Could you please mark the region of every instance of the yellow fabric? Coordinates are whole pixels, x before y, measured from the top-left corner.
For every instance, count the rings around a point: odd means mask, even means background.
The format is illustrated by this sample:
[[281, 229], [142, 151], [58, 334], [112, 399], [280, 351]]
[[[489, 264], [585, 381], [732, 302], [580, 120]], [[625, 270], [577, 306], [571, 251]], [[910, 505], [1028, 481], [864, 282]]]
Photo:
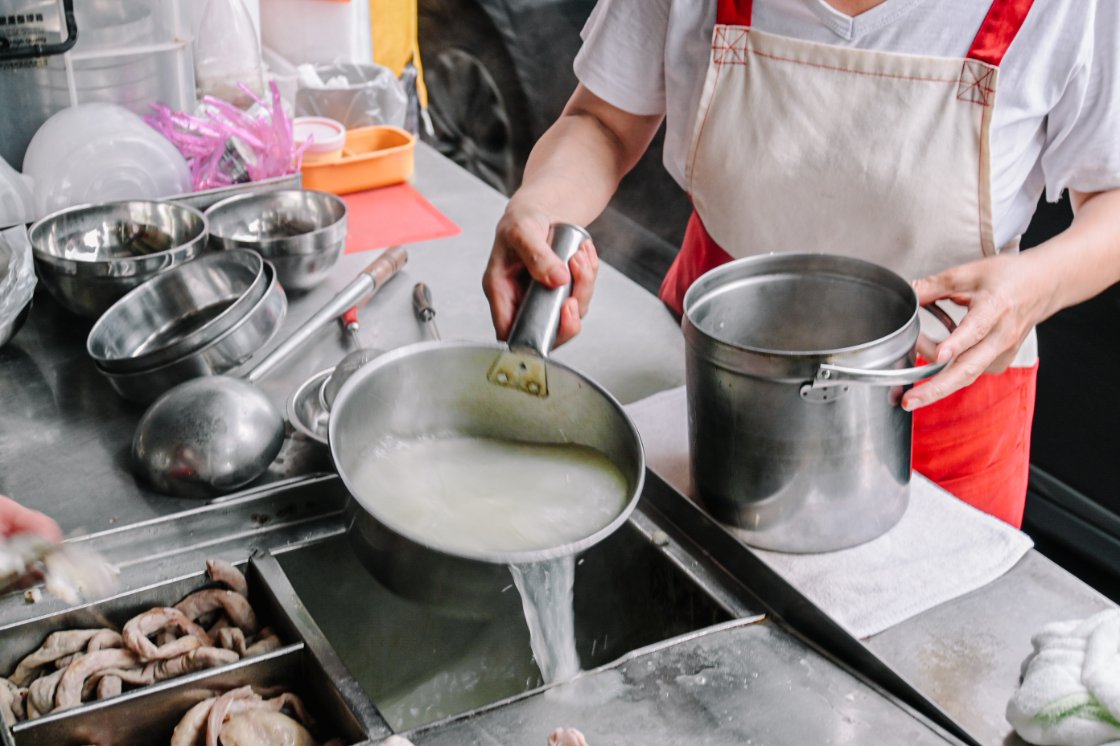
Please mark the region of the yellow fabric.
[[423, 71], [419, 49], [417, 0], [369, 0], [374, 61], [389, 68], [399, 77], [408, 62], [412, 59], [417, 69], [417, 86], [421, 104], [426, 107], [427, 99], [423, 79]]

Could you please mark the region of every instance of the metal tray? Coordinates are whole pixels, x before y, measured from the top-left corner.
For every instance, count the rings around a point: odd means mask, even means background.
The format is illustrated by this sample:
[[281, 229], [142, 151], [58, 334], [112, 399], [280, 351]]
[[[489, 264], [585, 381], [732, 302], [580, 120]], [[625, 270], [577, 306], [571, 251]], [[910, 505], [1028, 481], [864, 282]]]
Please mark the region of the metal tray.
[[[137, 746], [168, 741], [175, 725], [190, 706], [218, 692], [249, 683], [261, 687], [282, 686], [302, 697], [319, 722], [330, 723], [331, 735], [341, 737], [349, 744], [364, 742], [371, 736], [389, 735], [388, 726], [354, 681], [303, 607], [273, 556], [256, 552], [243, 567], [249, 586], [249, 598], [262, 623], [274, 627], [286, 644], [274, 652], [132, 690], [114, 698], [89, 703], [0, 730], [0, 742], [6, 746], [65, 746], [87, 744], [102, 746]], [[121, 594], [106, 600], [0, 628], [0, 670], [9, 671], [52, 631], [107, 623], [118, 628], [133, 615], [154, 606], [172, 604], [208, 582], [202, 571], [196, 574]]]

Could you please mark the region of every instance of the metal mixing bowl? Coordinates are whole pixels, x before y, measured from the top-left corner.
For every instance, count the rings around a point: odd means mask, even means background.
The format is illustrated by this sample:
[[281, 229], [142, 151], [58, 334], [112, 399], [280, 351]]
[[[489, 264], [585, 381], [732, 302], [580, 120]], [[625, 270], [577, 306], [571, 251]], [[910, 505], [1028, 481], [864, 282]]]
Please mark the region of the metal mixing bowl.
[[185, 262], [201, 254], [206, 248], [207, 222], [202, 213], [193, 208], [169, 202], [126, 201], [74, 207], [51, 214], [32, 225], [29, 235], [39, 277], [59, 303], [72, 312], [87, 317], [98, 317], [126, 293], [158, 273]]
[[266, 293], [269, 278], [260, 255], [245, 249], [206, 255], [156, 275], [128, 293], [107, 310], [94, 325], [87, 339], [87, 350], [91, 358], [104, 370], [116, 372], [132, 372], [150, 369], [180, 357], [219, 337], [247, 314]]
[[210, 245], [220, 249], [243, 248], [255, 250], [275, 265], [280, 283], [288, 290], [308, 290], [324, 280], [343, 253], [346, 235], [347, 207], [341, 198], [329, 193], [306, 190], [276, 190], [234, 196], [211, 206], [205, 213], [210, 225]]
[[221, 336], [198, 349], [161, 366], [143, 371], [119, 373], [97, 368], [109, 381], [118, 394], [126, 399], [140, 403], [150, 403], [163, 393], [178, 384], [194, 378], [225, 373], [247, 361], [271, 339], [280, 328], [287, 311], [286, 295], [276, 279], [274, 269], [265, 261], [268, 291], [246, 314]]

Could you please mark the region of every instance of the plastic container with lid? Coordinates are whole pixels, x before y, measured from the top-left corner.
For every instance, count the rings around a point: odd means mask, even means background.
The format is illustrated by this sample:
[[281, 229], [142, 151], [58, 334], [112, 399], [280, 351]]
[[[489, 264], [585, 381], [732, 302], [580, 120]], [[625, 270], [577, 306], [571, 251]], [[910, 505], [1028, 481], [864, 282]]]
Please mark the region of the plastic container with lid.
[[308, 144], [303, 153], [303, 164], [336, 162], [341, 158], [346, 140], [346, 129], [340, 122], [324, 117], [298, 117], [293, 120], [293, 136], [297, 145]]
[[305, 162], [302, 169], [303, 188], [330, 192], [339, 195], [405, 182], [413, 175], [415, 137], [403, 129], [386, 125], [376, 125], [347, 131], [341, 156], [333, 162], [311, 163]]

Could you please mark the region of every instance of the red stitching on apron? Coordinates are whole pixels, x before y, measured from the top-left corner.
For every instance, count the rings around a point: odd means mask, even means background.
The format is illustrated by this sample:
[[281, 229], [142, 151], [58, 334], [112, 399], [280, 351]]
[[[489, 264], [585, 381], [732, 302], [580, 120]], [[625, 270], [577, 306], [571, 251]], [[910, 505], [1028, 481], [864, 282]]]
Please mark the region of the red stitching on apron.
[[[821, 69], [833, 72], [849, 73], [863, 76], [924, 82], [959, 85], [960, 78], [945, 79], [917, 76], [906, 76], [871, 72], [836, 66], [808, 62], [763, 52], [753, 49], [748, 49], [749, 53], [763, 58]], [[748, 64], [745, 60], [741, 62], [713, 60], [716, 65], [743, 65]]]
[[695, 173], [695, 163], [699, 150], [699, 145], [708, 121], [708, 117], [713, 101], [715, 100], [720, 78], [722, 74], [723, 66], [717, 66], [716, 73], [716, 78], [713, 84], [713, 88], [704, 112], [704, 117], [700, 125], [700, 130], [696, 136], [696, 142], [692, 144], [693, 149], [692, 156], [688, 169], [688, 191], [691, 198], [693, 180]]
[[[995, 68], [986, 68], [982, 74], [978, 75], [973, 60], [966, 60], [962, 65], [961, 75], [959, 80], [957, 98], [962, 101], [976, 103], [982, 106], [990, 106], [995, 90], [991, 85], [991, 81], [994, 76]], [[966, 75], [972, 78], [966, 82]]]

